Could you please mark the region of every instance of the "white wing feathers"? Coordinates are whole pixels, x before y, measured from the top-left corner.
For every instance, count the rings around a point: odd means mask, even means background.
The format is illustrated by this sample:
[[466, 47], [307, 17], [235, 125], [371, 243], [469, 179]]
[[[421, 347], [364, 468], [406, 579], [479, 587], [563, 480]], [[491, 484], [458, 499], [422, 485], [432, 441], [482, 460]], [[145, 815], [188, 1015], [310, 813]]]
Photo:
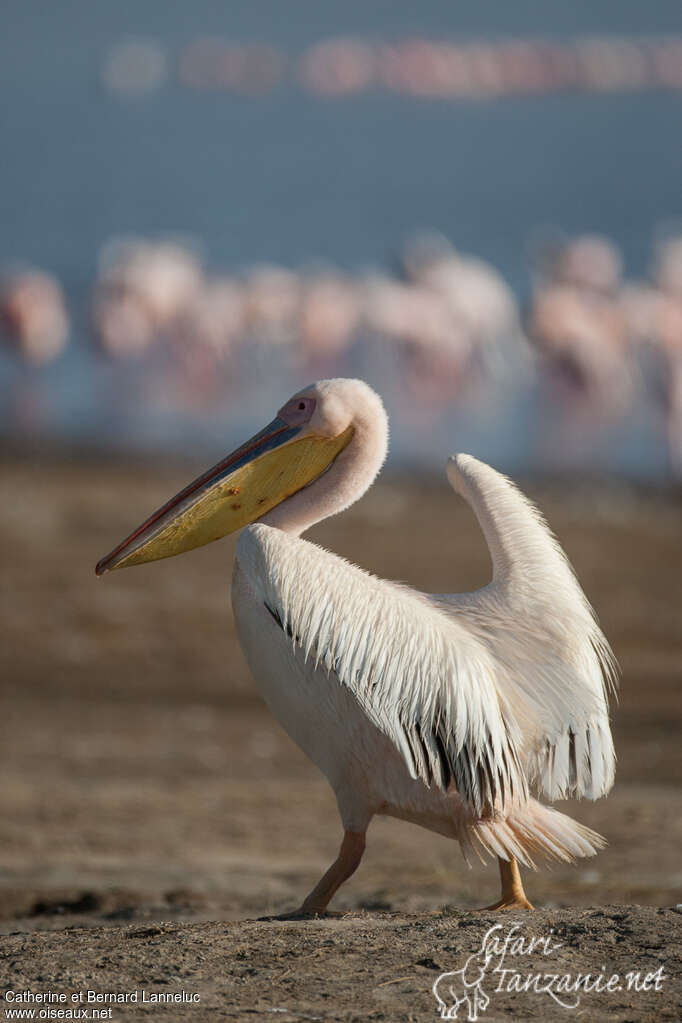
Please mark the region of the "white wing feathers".
[[377, 578], [310, 543], [258, 523], [243, 532], [237, 554], [266, 608], [311, 665], [321, 665], [352, 693], [368, 718], [397, 747], [412, 776], [445, 791], [454, 786], [479, 819], [528, 800], [528, 783], [552, 799], [583, 795], [597, 799], [613, 786], [615, 758], [608, 717], [608, 695], [615, 687], [616, 662], [565, 556], [537, 510], [508, 479], [470, 456], [456, 455], [448, 463], [448, 476], [453, 486], [470, 504], [486, 536], [493, 562], [493, 582], [475, 593], [428, 596]]
[[535, 782], [552, 800], [573, 795], [597, 798], [613, 786], [615, 759], [608, 718], [608, 694], [615, 689], [616, 666], [613, 655], [568, 561], [536, 508], [502, 475], [467, 454], [450, 458], [447, 471], [452, 486], [470, 504], [483, 530], [493, 561], [493, 583], [474, 593], [433, 597], [437, 605], [448, 608], [454, 619], [486, 646], [498, 666], [494, 681], [512, 708], [523, 735], [522, 748], [530, 782]]
[[527, 788], [516, 745], [521, 738], [505, 697], [496, 686], [496, 666], [493, 656], [482, 641], [419, 593], [376, 578], [319, 547], [258, 523], [245, 531], [239, 541], [238, 558], [271, 614], [312, 665], [321, 664], [351, 691], [369, 719], [399, 750], [412, 776], [446, 791], [453, 784], [478, 819], [527, 800]]

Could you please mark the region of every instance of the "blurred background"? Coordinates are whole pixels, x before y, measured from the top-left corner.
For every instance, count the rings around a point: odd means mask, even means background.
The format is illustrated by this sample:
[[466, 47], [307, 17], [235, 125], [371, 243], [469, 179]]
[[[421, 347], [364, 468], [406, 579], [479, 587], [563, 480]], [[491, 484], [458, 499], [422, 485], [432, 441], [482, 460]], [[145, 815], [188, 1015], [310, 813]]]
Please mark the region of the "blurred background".
[[[358, 506], [311, 535], [373, 571], [440, 593], [485, 584], [490, 566], [477, 526], [443, 481], [443, 462], [451, 451], [468, 451], [523, 480], [568, 551], [624, 667], [623, 698], [614, 716], [620, 776], [608, 802], [570, 810], [612, 842], [598, 861], [536, 876], [526, 888], [536, 904], [679, 901], [682, 805], [673, 781], [679, 765], [682, 573], [682, 8], [678, 0], [458, 0], [192, 2], [4, 0], [0, 36], [0, 552], [1, 799], [0, 928], [62, 926], [67, 919], [114, 921], [146, 914], [242, 915], [294, 907], [336, 852], [339, 822], [328, 787], [265, 713], [239, 653], [226, 594], [232, 542], [96, 582], [95, 561], [201, 469], [258, 429], [295, 390], [324, 375], [361, 375], [384, 396], [393, 426], [387, 476]], [[393, 821], [377, 822], [364, 868], [338, 898], [343, 909], [486, 905], [496, 895], [495, 869], [468, 874], [449, 842]]]
[[682, 453], [682, 14], [675, 0], [558, 3], [440, 2], [411, 3], [208, 2], [173, 8], [150, 1], [96, 7], [82, 0], [55, 5], [11, 1], [5, 6], [0, 51], [3, 155], [0, 167], [0, 271], [1, 279], [0, 432], [13, 443], [152, 452], [222, 451], [297, 387], [325, 375], [361, 375], [383, 393], [393, 416], [393, 464], [439, 464], [453, 448], [471, 450], [510, 471], [587, 469], [658, 481], [680, 477]]

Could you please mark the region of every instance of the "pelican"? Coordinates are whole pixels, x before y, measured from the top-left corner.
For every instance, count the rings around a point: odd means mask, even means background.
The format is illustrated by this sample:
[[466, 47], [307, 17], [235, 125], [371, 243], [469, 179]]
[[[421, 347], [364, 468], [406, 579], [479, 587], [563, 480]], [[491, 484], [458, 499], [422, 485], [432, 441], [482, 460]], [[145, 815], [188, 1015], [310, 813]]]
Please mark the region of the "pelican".
[[606, 843], [599, 835], [537, 800], [584, 796], [594, 799], [607, 793], [613, 784], [615, 759], [608, 717], [608, 696], [615, 686], [616, 662], [566, 557], [536, 509], [507, 478], [468, 454], [453, 455], [447, 463], [447, 479], [474, 511], [490, 548], [493, 581], [475, 592], [430, 595], [378, 578], [301, 537], [314, 524], [349, 507], [367, 491], [387, 457], [388, 420], [380, 397], [361, 380], [338, 379], [319, 382], [296, 393], [265, 428], [162, 506], [97, 565], [97, 574], [176, 555], [244, 527], [236, 547], [232, 593], [237, 630], [248, 664], [270, 709], [293, 740], [325, 774], [335, 794], [344, 831], [338, 858], [299, 907], [302, 915], [325, 913], [335, 891], [356, 871], [364, 851], [366, 830], [374, 814], [390, 815], [458, 840], [467, 859], [473, 851], [499, 859], [502, 898], [488, 909], [529, 908], [517, 864], [535, 868], [534, 857], [565, 861], [593, 855]]

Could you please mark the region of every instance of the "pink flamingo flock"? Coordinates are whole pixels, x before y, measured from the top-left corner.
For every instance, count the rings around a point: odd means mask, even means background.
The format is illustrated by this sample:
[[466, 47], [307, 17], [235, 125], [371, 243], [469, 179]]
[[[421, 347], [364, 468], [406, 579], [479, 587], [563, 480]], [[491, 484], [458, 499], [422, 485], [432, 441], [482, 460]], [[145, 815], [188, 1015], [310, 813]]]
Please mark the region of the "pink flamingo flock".
[[319, 40], [294, 57], [273, 43], [207, 36], [195, 38], [181, 48], [175, 69], [163, 44], [155, 40], [125, 39], [113, 44], [102, 69], [102, 81], [109, 92], [130, 99], [161, 88], [172, 73], [186, 88], [227, 92], [248, 96], [265, 95], [292, 83], [311, 95], [329, 100], [371, 91], [384, 91], [423, 99], [465, 101], [484, 101], [508, 96], [565, 92], [630, 92], [651, 89], [682, 90], [682, 38], [678, 36], [638, 37], [592, 35], [569, 39], [516, 38], [436, 39], [413, 36], [390, 42], [360, 37], [327, 37]]
[[[503, 389], [513, 372], [531, 373], [557, 409], [568, 409], [592, 428], [624, 418], [637, 403], [647, 402], [658, 412], [674, 472], [682, 472], [682, 237], [671, 236], [656, 243], [648, 282], [625, 280], [619, 250], [604, 237], [585, 236], [547, 246], [535, 259], [531, 300], [525, 317], [511, 288], [490, 264], [457, 251], [442, 236], [420, 236], [404, 246], [398, 275], [375, 271], [353, 276], [326, 265], [302, 272], [271, 265], [255, 266], [233, 274], [207, 273], [195, 247], [175, 240], [126, 239], [109, 242], [102, 253], [90, 303], [91, 337], [104, 358], [134, 367], [144, 360], [172, 368], [175, 393], [200, 408], [239, 384], [251, 365], [274, 359], [303, 378], [352, 372], [362, 359], [399, 375], [418, 404], [427, 409], [470, 400], [482, 386]], [[67, 308], [61, 284], [44, 271], [25, 269], [8, 272], [0, 283], [0, 319], [7, 346], [29, 366], [41, 367], [60, 357], [70, 336]]]

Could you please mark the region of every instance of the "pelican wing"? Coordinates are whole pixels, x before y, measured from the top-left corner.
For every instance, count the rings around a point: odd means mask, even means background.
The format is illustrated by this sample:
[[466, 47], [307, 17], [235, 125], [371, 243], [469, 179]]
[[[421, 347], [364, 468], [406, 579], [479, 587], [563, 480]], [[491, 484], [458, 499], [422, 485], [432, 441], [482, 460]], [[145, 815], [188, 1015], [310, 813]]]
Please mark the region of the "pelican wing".
[[470, 504], [486, 537], [493, 563], [493, 582], [475, 593], [437, 596], [433, 599], [485, 645], [499, 667], [496, 677], [498, 687], [513, 709], [524, 736], [523, 747], [530, 779], [551, 799], [573, 796], [601, 797], [613, 786], [615, 758], [608, 717], [608, 696], [615, 688], [616, 664], [605, 637], [565, 555], [538, 511], [506, 477], [468, 455], [455, 455], [448, 463], [448, 476], [453, 487]]
[[527, 790], [516, 747], [518, 728], [494, 682], [495, 664], [484, 643], [430, 602], [428, 598], [401, 585], [380, 580], [313, 544], [260, 524], [243, 532], [237, 552], [238, 560], [275, 620], [312, 665], [321, 665], [352, 693], [373, 724], [388, 737], [401, 754], [412, 777], [446, 791], [453, 785], [478, 817], [484, 817], [514, 802], [526, 801]]

